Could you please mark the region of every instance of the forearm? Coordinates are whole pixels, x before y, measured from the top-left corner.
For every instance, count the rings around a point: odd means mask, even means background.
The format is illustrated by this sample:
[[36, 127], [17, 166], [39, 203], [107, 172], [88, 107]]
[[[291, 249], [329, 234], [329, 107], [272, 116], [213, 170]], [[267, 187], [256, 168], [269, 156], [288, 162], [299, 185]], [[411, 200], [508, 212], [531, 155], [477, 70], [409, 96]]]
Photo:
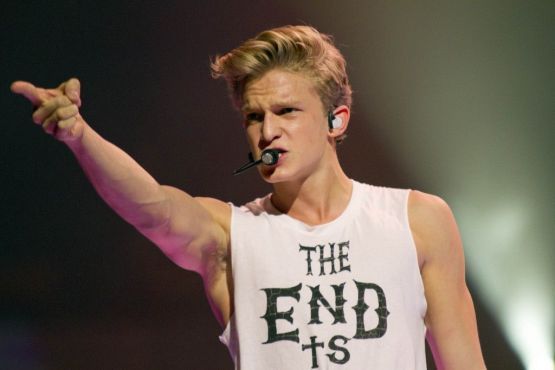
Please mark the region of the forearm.
[[164, 192], [156, 180], [125, 152], [111, 143], [104, 139], [89, 126], [86, 123], [80, 139], [66, 142], [93, 186], [98, 193], [111, 208], [124, 219], [139, 229], [152, 228], [165, 222], [169, 216], [169, 206]]
[[[463, 293], [448, 297], [454, 309], [449, 311], [441, 312], [436, 312], [433, 314], [434, 318], [429, 318], [428, 327], [427, 339], [433, 354], [436, 366], [440, 370], [470, 369], [475, 370], [484, 370], [486, 369], [481, 351], [474, 310], [470, 294], [465, 286]], [[432, 300], [429, 304], [433, 304]]]
[[11, 87], [13, 92], [25, 96], [36, 108], [32, 117], [34, 122], [41, 125], [44, 131], [67, 145], [74, 154], [89, 180], [98, 193], [113, 210], [156, 244], [175, 262], [184, 268], [202, 272], [206, 261], [206, 255], [212, 253], [216, 255], [227, 247], [227, 227], [223, 228], [229, 217], [229, 207], [221, 202], [205, 202], [206, 206], [179, 189], [160, 185], [139, 165], [126, 153], [97, 134], [83, 119], [79, 112], [81, 104], [80, 93], [80, 82], [76, 79], [70, 79], [55, 89], [44, 89], [24, 81], [15, 81]]

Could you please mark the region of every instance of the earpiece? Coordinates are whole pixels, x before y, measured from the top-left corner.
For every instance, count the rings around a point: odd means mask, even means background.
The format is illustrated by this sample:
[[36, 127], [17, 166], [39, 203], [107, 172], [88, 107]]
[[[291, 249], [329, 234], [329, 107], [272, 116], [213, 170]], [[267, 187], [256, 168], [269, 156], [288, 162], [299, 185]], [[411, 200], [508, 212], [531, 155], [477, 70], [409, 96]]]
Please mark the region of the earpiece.
[[339, 117], [335, 117], [332, 121], [332, 127], [335, 128], [340, 128], [342, 125], [342, 119]]
[[328, 124], [330, 129], [334, 129], [339, 128], [342, 126], [342, 119], [339, 117], [334, 116], [332, 112], [329, 112], [328, 115]]

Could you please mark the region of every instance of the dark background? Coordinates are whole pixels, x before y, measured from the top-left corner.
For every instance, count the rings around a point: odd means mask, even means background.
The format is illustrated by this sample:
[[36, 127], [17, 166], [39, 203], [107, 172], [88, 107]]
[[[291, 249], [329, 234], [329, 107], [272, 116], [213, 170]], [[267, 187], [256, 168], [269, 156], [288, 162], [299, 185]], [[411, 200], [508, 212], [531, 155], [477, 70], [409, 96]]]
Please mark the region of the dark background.
[[[20, 78], [44, 86], [54, 86], [76, 75], [82, 82], [83, 116], [99, 133], [128, 152], [161, 183], [172, 184], [194, 195], [207, 195], [238, 204], [270, 191], [254, 170], [236, 178], [230, 172], [244, 162], [247, 150], [237, 113], [230, 106], [223, 81], [212, 81], [209, 72], [209, 58], [230, 49], [264, 29], [287, 24], [307, 23], [335, 36], [351, 67], [355, 104], [348, 139], [340, 150], [340, 157], [348, 175], [364, 182], [387, 186], [419, 188], [441, 194], [447, 191], [417, 177], [401, 155], [395, 153], [385, 127], [396, 122], [381, 115], [385, 103], [403, 108], [404, 102], [386, 96], [390, 87], [376, 83], [387, 59], [372, 58], [363, 53], [378, 53], [396, 26], [385, 23], [381, 5], [358, 6], [354, 2], [345, 8], [331, 2], [297, 5], [293, 2], [243, 1], [180, 2], [130, 1], [112, 2], [52, 1], [11, 2], [1, 5], [1, 67], [0, 96], [3, 115], [0, 150], [2, 180], [0, 272], [0, 369], [231, 369], [231, 363], [226, 348], [217, 341], [222, 329], [213, 318], [205, 298], [200, 278], [171, 264], [152, 244], [113, 214], [95, 194], [68, 150], [31, 123], [31, 107], [23, 98], [10, 94], [9, 83]], [[490, 370], [524, 368], [511, 350], [497, 322], [478, 295], [474, 293], [483, 351]], [[430, 6], [427, 11], [406, 7], [407, 17], [414, 11], [445, 12]], [[442, 33], [442, 21], [431, 33]]]

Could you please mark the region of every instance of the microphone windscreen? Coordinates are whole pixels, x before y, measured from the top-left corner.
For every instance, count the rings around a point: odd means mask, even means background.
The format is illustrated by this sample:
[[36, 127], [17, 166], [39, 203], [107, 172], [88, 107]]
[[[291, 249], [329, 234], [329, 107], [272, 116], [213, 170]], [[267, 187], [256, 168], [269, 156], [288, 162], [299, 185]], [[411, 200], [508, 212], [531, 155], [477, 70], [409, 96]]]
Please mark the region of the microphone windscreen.
[[264, 151], [263, 150], [261, 157], [262, 162], [266, 165], [272, 165], [276, 164], [279, 158], [279, 151], [274, 149], [268, 149]]

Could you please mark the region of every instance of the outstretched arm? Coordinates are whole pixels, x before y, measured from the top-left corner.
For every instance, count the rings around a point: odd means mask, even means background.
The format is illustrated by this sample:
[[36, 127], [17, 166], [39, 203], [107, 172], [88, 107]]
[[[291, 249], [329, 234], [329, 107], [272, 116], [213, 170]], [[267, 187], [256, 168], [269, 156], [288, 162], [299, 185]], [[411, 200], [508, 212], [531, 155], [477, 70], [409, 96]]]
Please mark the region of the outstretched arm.
[[123, 218], [158, 245], [167, 256], [180, 266], [204, 274], [208, 256], [224, 254], [227, 245], [226, 218], [227, 207], [220, 205], [205, 207], [215, 202], [198, 201], [186, 193], [174, 188], [161, 185], [128, 155], [116, 146], [104, 139], [87, 124], [78, 112], [81, 105], [80, 84], [77, 79], [71, 79], [54, 89], [43, 89], [26, 82], [19, 81], [12, 84], [12, 91], [25, 96], [36, 108], [33, 117], [34, 122], [42, 125], [45, 131], [66, 144], [74, 154], [92, 184], [101, 197]]
[[421, 270], [428, 307], [426, 318], [426, 323], [428, 330], [427, 339], [433, 353], [437, 368], [441, 370], [484, 370], [485, 366], [482, 356], [479, 340], [473, 303], [465, 281], [465, 270], [463, 248], [455, 220], [447, 204], [439, 198], [419, 192], [412, 191], [409, 200], [409, 217], [421, 264]]

